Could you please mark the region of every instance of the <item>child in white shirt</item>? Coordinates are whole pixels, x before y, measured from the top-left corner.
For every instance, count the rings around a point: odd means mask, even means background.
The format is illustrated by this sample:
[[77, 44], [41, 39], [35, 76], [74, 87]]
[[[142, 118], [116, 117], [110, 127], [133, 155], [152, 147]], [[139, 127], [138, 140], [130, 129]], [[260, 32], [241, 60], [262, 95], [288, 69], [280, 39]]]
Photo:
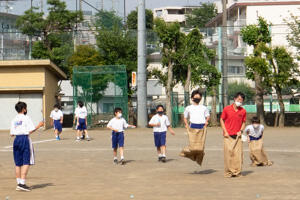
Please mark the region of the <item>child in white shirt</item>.
[[149, 123], [149, 126], [153, 127], [154, 137], [154, 142], [157, 149], [158, 157], [158, 161], [166, 162], [166, 134], [168, 129], [172, 135], [175, 135], [175, 133], [171, 127], [170, 124], [168, 117], [165, 115], [164, 114], [164, 108], [162, 105], [158, 105], [156, 108], [156, 110], [157, 114], [152, 117]]
[[54, 110], [52, 110], [50, 115], [51, 121], [51, 127], [53, 124], [54, 129], [54, 133], [56, 137], [56, 140], [60, 140], [60, 135], [62, 131], [63, 118], [63, 114], [61, 110], [59, 109], [59, 105], [57, 104], [54, 105]]
[[116, 164], [118, 164], [117, 153], [118, 148], [119, 148], [120, 154], [120, 162], [123, 166], [125, 164], [124, 153], [124, 129], [128, 128], [129, 127], [135, 128], [135, 126], [133, 125], [129, 125], [123, 117], [122, 119], [122, 109], [120, 108], [116, 108], [115, 107], [114, 112], [115, 117], [110, 120], [107, 126], [111, 131], [112, 129], [112, 146], [113, 150], [114, 162]]

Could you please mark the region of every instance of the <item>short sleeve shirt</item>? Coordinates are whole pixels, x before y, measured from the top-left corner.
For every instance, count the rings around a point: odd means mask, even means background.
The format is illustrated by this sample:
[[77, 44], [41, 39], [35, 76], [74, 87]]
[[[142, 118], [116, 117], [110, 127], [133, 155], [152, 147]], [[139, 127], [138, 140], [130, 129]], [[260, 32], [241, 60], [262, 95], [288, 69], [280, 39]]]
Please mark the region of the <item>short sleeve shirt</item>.
[[264, 130], [264, 127], [261, 123], [258, 128], [254, 128], [253, 125], [249, 125], [245, 128], [245, 132], [249, 134], [251, 136], [257, 138], [259, 138], [262, 134]]
[[113, 117], [115, 118], [111, 119], [107, 125], [107, 127], [108, 127], [118, 130], [118, 132], [123, 132], [126, 127], [127, 129], [128, 125], [125, 119], [123, 118], [117, 119], [119, 118]]
[[189, 118], [190, 123], [199, 124], [205, 124], [206, 122], [206, 118], [210, 116], [210, 115], [209, 111], [206, 106], [202, 105], [190, 105], [185, 108], [184, 114], [184, 118]]
[[50, 118], [52, 118], [54, 120], [60, 120], [61, 118], [62, 116], [63, 118], [63, 114], [61, 110], [55, 111], [54, 109], [52, 112], [51, 110]]
[[242, 107], [238, 107], [237, 112], [234, 108], [233, 103], [232, 105], [226, 106], [223, 110], [221, 117], [223, 120], [225, 124], [225, 127], [229, 135], [237, 135], [237, 134], [241, 129], [243, 123], [246, 122], [246, 110], [243, 108]]
[[75, 109], [75, 116], [81, 118], [81, 119], [85, 119], [87, 116], [87, 110], [85, 106], [81, 107], [82, 108], [78, 107]]
[[27, 116], [23, 114], [18, 114], [11, 122], [10, 135], [29, 135], [31, 131], [33, 131], [35, 128], [31, 119]]
[[156, 132], [166, 132], [168, 127], [169, 125], [170, 127], [170, 122], [167, 116], [165, 115], [159, 116], [161, 115], [157, 114], [153, 116], [149, 122], [149, 124], [156, 124], [160, 123], [160, 126], [158, 127], [153, 127], [153, 131]]

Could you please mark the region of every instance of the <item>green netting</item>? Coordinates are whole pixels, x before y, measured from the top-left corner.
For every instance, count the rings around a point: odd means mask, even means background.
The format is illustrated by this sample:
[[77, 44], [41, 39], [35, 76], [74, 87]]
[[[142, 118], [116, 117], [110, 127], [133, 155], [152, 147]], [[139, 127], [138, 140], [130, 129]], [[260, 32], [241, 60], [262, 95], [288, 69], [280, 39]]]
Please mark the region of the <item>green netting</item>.
[[[73, 86], [73, 101], [76, 106], [78, 101], [83, 101], [88, 111], [88, 123], [89, 127], [94, 127], [98, 125], [104, 125], [107, 121], [113, 117], [113, 110], [117, 107], [121, 107], [123, 111], [123, 116], [127, 121], [128, 117], [128, 107], [127, 76], [126, 67], [121, 65], [117, 66], [82, 66], [74, 67], [73, 70], [72, 82]], [[75, 105], [74, 110], [75, 112]]]

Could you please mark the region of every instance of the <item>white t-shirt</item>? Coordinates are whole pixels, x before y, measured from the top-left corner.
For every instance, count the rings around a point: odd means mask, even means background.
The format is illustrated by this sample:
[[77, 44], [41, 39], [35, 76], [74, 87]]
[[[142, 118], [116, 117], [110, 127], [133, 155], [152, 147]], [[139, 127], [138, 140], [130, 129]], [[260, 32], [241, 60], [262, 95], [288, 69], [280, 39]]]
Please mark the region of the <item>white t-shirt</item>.
[[12, 120], [11, 124], [10, 135], [29, 135], [29, 133], [35, 129], [35, 125], [34, 127], [32, 120], [27, 116], [23, 114], [19, 114]]
[[258, 128], [255, 129], [253, 126], [254, 125], [248, 125], [245, 129], [245, 133], [249, 133], [250, 136], [257, 138], [259, 138], [262, 134], [264, 130], [264, 127], [261, 123]]
[[81, 119], [85, 119], [87, 116], [87, 110], [85, 106], [81, 107], [83, 108], [77, 107], [75, 110], [75, 116], [81, 118]]
[[170, 123], [168, 117], [165, 115], [159, 116], [161, 115], [157, 114], [153, 116], [149, 122], [149, 124], [156, 124], [160, 123], [160, 126], [158, 127], [153, 127], [153, 132], [166, 132], [168, 127], [169, 125], [170, 127]]
[[186, 107], [184, 113], [184, 118], [189, 118], [190, 123], [199, 124], [205, 124], [206, 122], [206, 118], [210, 116], [209, 110], [208, 110], [206, 106], [202, 105], [190, 105]]
[[115, 117], [111, 119], [107, 125], [107, 127], [108, 127], [118, 130], [118, 132], [123, 132], [126, 127], [127, 129], [128, 125], [125, 119], [123, 118], [117, 118]]
[[55, 111], [56, 110], [52, 110], [50, 115], [50, 119], [51, 118], [54, 120], [60, 120], [61, 118], [62, 116], [63, 118], [63, 114], [61, 110]]

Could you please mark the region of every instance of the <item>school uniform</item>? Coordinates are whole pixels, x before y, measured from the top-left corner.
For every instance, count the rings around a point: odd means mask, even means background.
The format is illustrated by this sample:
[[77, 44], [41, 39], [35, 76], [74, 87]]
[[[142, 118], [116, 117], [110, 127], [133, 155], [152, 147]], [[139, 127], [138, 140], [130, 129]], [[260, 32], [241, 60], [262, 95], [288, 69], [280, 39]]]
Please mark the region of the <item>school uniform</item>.
[[81, 107], [82, 108], [78, 107], [75, 110], [75, 116], [79, 118], [78, 120], [78, 124], [76, 128], [78, 130], [82, 131], [87, 129], [86, 124], [86, 119], [88, 112], [87, 114], [87, 110], [85, 106]]
[[34, 163], [34, 152], [32, 142], [29, 136], [30, 132], [34, 130], [35, 130], [35, 126], [33, 124], [32, 120], [27, 116], [23, 114], [19, 114], [11, 121], [10, 135], [16, 136], [13, 145], [13, 153], [15, 165], [19, 167], [25, 165], [33, 165]]
[[203, 126], [204, 128], [206, 122], [206, 118], [210, 116], [209, 110], [208, 110], [206, 106], [202, 105], [190, 105], [186, 107], [184, 113], [184, 118], [189, 118], [190, 126], [190, 128], [197, 129], [203, 129]]
[[263, 147], [263, 140], [262, 135], [264, 130], [264, 126], [262, 125], [258, 125], [260, 126], [256, 128], [255, 129], [253, 125], [248, 125], [245, 129], [245, 131], [248, 135], [250, 140], [249, 145], [250, 153], [250, 157], [253, 166], [261, 166], [272, 165], [272, 162], [268, 160], [268, 159]]
[[112, 148], [116, 149], [116, 148], [120, 147], [124, 147], [124, 129], [129, 127], [125, 119], [123, 118], [117, 118], [115, 117], [111, 119], [107, 125], [107, 127], [109, 127], [118, 130], [117, 132], [113, 131], [112, 132], [112, 138], [111, 136], [112, 142]]
[[241, 129], [243, 123], [246, 122], [246, 111], [244, 108], [240, 107], [237, 108], [237, 112], [234, 108], [233, 103], [232, 105], [226, 106], [223, 110], [221, 117], [224, 121], [225, 127], [229, 135], [228, 139], [224, 137], [224, 173], [225, 177], [239, 176], [241, 174], [243, 159], [243, 155], [242, 142], [240, 137], [237, 137], [237, 134]]
[[160, 123], [160, 126], [158, 127], [153, 127], [154, 139], [155, 146], [158, 147], [165, 146], [166, 144], [166, 136], [167, 130], [170, 125], [170, 122], [167, 116], [165, 115], [161, 115], [157, 114], [153, 116], [149, 122], [149, 124], [156, 124]]
[[54, 109], [52, 112], [51, 110], [50, 118], [54, 119], [53, 120], [54, 131], [55, 130], [59, 130], [57, 131], [62, 132], [62, 126], [61, 121], [60, 123], [62, 116], [63, 118], [63, 114], [61, 110], [55, 111]]

